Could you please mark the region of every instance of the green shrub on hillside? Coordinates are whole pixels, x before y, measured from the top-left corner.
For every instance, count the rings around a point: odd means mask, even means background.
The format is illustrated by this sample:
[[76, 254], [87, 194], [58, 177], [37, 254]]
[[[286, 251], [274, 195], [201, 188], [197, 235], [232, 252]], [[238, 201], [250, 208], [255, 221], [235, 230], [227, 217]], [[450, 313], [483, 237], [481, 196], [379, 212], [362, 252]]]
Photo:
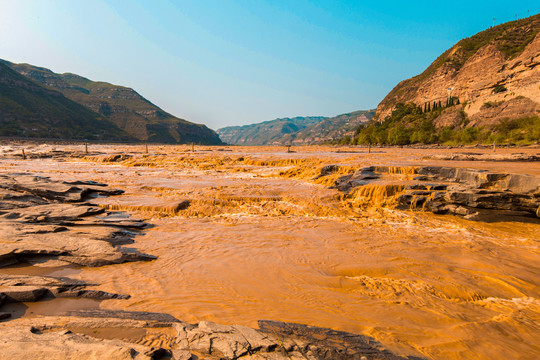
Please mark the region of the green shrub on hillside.
[[499, 85], [495, 87], [492, 92], [495, 93], [499, 93], [506, 92], [507, 90], [507, 88], [503, 85]]
[[[527, 144], [540, 141], [540, 117], [531, 117], [513, 120], [504, 120], [492, 127], [467, 127], [469, 120], [463, 110], [459, 111], [462, 119], [456, 127], [445, 127], [437, 129], [434, 125], [434, 120], [443, 113], [444, 108], [438, 108], [429, 112], [425, 112], [413, 103], [404, 104], [398, 103], [390, 115], [383, 122], [372, 121], [359, 127], [353, 138], [345, 137], [336, 143], [343, 144], [354, 144], [358, 145], [365, 144], [394, 145], [423, 144], [432, 144], [436, 143], [452, 145], [467, 144], [491, 144], [495, 142], [500, 144], [507, 143]], [[487, 106], [494, 106], [494, 103]]]

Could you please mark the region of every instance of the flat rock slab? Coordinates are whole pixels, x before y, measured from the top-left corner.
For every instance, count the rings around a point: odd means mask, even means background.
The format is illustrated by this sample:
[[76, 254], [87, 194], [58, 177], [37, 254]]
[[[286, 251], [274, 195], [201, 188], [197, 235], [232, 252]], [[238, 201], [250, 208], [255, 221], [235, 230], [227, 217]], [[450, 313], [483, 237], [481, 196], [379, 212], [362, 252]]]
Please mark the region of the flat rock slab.
[[99, 266], [124, 262], [152, 260], [156, 258], [121, 246], [133, 242], [131, 238], [137, 234], [121, 229], [141, 229], [147, 226], [143, 222], [122, 217], [112, 216], [100, 207], [84, 203], [84, 199], [95, 193], [110, 195], [121, 194], [121, 190], [110, 189], [104, 184], [82, 181], [70, 182], [53, 181], [45, 177], [22, 174], [0, 175], [0, 267], [23, 261], [35, 256], [46, 256], [74, 264], [86, 266]]
[[151, 321], [163, 323], [179, 323], [180, 321], [171, 315], [165, 313], [145, 312], [126, 311], [116, 310], [94, 309], [88, 310], [69, 311], [61, 315], [74, 317], [95, 318], [101, 318], [103, 319], [108, 318], [132, 320], [143, 321], [147, 322]]
[[0, 339], [0, 360], [15, 359], [41, 359], [45, 360], [66, 359], [129, 359], [146, 360], [153, 359], [151, 348], [118, 340], [108, 340], [98, 339], [83, 335], [73, 333], [69, 331], [40, 332], [30, 327], [3, 327]]
[[384, 348], [380, 343], [369, 337], [328, 329], [297, 324], [269, 321], [259, 321], [260, 329], [253, 329], [248, 327], [235, 325], [222, 325], [204, 321], [196, 325], [190, 325], [183, 323], [175, 324], [177, 331], [178, 350], [189, 351], [205, 359], [272, 359], [276, 360], [305, 359], [319, 360], [323, 359], [334, 360], [356, 359], [361, 360], [369, 359], [392, 360], [415, 359], [396, 356]]
[[43, 287], [31, 286], [0, 286], [0, 293], [5, 296], [4, 303], [17, 302], [33, 302], [37, 301], [42, 298], [47, 294], [47, 289]]
[[14, 302], [33, 302], [38, 301], [44, 297], [60, 297], [83, 298], [89, 298], [98, 300], [115, 299], [126, 299], [131, 296], [125, 295], [106, 292], [99, 290], [87, 288], [96, 285], [64, 277], [60, 278], [40, 276], [6, 275], [0, 273], [0, 294], [3, 294], [5, 303]]

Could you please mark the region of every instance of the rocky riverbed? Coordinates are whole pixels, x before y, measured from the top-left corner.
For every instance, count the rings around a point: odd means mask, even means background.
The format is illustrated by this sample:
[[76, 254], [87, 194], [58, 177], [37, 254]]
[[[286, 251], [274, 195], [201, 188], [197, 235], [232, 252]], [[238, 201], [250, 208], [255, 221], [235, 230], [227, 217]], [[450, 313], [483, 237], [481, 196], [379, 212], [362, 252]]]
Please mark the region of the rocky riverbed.
[[0, 264], [1, 357], [70, 358], [217, 358], [379, 359], [396, 358], [469, 359], [535, 358], [540, 350], [537, 344], [540, 289], [538, 285], [538, 178], [537, 149], [524, 149], [518, 158], [512, 149], [497, 149], [497, 158], [489, 148], [472, 160], [465, 149], [390, 149], [294, 148], [294, 152], [273, 148], [149, 147], [107, 145], [86, 147], [78, 145], [15, 145], [0, 148]]
[[[56, 298], [125, 299], [130, 295], [115, 294], [95, 289], [96, 285], [66, 277], [13, 275], [2, 274], [0, 268], [0, 310], [9, 309], [0, 313], [0, 358], [65, 359], [199, 359], [334, 359], [404, 359], [394, 355], [372, 338], [333, 330], [289, 323], [261, 321], [259, 330], [243, 326], [220, 325], [210, 322], [189, 324], [163, 313], [92, 310], [61, 311], [55, 316], [43, 316], [10, 320], [9, 305], [29, 303]], [[107, 185], [88, 181], [67, 182], [53, 181], [46, 177], [23, 174], [0, 175], [0, 266], [4, 267], [20, 263], [27, 263], [44, 267], [56, 267], [74, 264], [81, 266], [100, 266], [131, 261], [150, 261], [156, 257], [126, 247], [146, 224], [138, 220], [128, 219], [86, 202], [91, 197], [122, 194], [121, 190], [109, 189]]]

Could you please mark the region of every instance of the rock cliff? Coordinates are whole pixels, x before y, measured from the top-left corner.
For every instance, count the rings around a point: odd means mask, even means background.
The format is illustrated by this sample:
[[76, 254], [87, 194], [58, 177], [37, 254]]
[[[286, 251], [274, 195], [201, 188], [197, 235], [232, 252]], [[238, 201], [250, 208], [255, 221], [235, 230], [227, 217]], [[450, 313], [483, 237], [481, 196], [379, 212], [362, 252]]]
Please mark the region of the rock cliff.
[[459, 113], [461, 109], [470, 120], [469, 126], [495, 125], [502, 119], [515, 119], [540, 115], [540, 15], [540, 14], [526, 18], [502, 24], [460, 41], [441, 55], [421, 74], [401, 82], [378, 104], [375, 118], [381, 121], [390, 114], [397, 104], [412, 102], [423, 108], [427, 104], [440, 103], [445, 104], [449, 96], [459, 99], [462, 106], [447, 108], [434, 122], [436, 127], [455, 126], [462, 118]]

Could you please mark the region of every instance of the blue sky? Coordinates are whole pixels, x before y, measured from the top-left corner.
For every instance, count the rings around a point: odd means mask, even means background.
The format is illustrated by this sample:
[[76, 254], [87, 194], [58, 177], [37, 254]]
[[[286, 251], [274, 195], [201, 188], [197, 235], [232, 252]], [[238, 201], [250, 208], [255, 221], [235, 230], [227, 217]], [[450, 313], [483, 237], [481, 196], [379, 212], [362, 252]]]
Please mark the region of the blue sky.
[[540, 6], [537, 1], [510, 2], [506, 1], [401, 2], [393, 1], [342, 1], [266, 0], [208, 1], [156, 0], [152, 1], [50, 0], [0, 0], [0, 58], [19, 63], [24, 62], [49, 68], [57, 73], [72, 72], [92, 79], [132, 87], [152, 102], [175, 115], [216, 129], [224, 126], [248, 124], [288, 116], [318, 115], [331, 116], [356, 110], [374, 108], [398, 82], [421, 72], [441, 53], [458, 41], [490, 26], [494, 17], [496, 24], [524, 17], [538, 13]]

